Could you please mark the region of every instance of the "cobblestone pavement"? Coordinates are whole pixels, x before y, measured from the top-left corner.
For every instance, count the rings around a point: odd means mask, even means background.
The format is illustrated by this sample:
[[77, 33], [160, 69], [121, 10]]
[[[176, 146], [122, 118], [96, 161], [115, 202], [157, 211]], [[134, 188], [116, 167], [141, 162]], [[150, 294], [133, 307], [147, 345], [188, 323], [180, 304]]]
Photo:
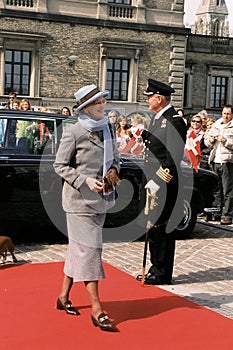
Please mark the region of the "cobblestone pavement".
[[[176, 242], [176, 252], [173, 279], [174, 277], [174, 284], [161, 286], [160, 287], [214, 310], [228, 317], [233, 318], [233, 225], [225, 227], [212, 223], [210, 227], [203, 221], [199, 221], [196, 226], [191, 238], [187, 240], [181, 240]], [[144, 242], [129, 242], [125, 243], [105, 243], [103, 251], [103, 259], [114, 266], [134, 276], [141, 273], [142, 260], [144, 247]], [[47, 244], [20, 244], [15, 247], [15, 252], [19, 263], [30, 263], [63, 261], [65, 256], [66, 248], [67, 244]], [[7, 263], [12, 261], [9, 255]], [[149, 254], [147, 261], [149, 267]]]

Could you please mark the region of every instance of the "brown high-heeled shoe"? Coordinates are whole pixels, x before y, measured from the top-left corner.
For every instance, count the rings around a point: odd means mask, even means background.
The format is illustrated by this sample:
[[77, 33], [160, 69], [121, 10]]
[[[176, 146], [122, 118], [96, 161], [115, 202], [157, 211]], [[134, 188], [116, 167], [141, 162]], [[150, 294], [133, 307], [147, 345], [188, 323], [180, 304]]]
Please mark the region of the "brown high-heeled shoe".
[[74, 316], [80, 315], [79, 311], [73, 306], [71, 301], [68, 300], [63, 304], [60, 299], [57, 299], [57, 308], [58, 310], [62, 310], [66, 311], [67, 314], [76, 315]]
[[105, 313], [101, 313], [98, 317], [98, 319], [95, 319], [91, 314], [92, 323], [93, 321], [94, 326], [99, 327], [101, 330], [113, 332], [117, 332], [119, 331], [114, 324], [114, 323], [111, 322], [109, 318]]

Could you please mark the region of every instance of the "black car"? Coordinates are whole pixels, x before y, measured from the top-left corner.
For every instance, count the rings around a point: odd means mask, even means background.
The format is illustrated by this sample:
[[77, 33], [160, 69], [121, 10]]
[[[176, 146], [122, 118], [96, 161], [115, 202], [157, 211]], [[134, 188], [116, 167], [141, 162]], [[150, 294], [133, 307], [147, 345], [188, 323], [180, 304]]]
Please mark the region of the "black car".
[[[67, 118], [61, 115], [46, 113], [25, 111], [0, 110], [0, 225], [1, 235], [7, 235], [18, 241], [28, 240], [32, 242], [38, 240], [49, 240], [59, 236], [66, 237], [66, 220], [61, 204], [62, 181], [53, 170], [53, 165], [63, 129], [76, 122], [75, 118]], [[121, 184], [118, 188], [118, 198], [115, 206], [107, 215], [104, 232], [104, 239], [108, 241], [122, 241], [135, 240], [143, 236], [145, 228], [140, 226], [140, 218], [142, 214], [139, 204], [141, 192], [141, 181], [143, 169], [143, 162], [142, 158], [122, 155], [120, 176]], [[183, 219], [179, 224], [176, 231], [177, 238], [186, 238], [192, 231], [195, 225], [198, 213], [202, 212], [205, 206], [210, 206], [217, 179], [216, 174], [210, 171], [200, 169], [197, 174], [191, 167], [182, 167], [183, 179], [184, 215]]]

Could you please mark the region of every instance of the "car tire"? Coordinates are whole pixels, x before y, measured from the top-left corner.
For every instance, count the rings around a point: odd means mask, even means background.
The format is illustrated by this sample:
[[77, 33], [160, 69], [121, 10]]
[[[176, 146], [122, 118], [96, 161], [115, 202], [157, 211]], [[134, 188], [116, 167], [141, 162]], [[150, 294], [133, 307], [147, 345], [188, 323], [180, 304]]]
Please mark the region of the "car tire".
[[173, 232], [175, 239], [179, 240], [183, 239], [187, 239], [193, 231], [196, 224], [197, 218], [197, 211], [195, 210], [195, 206], [193, 201], [190, 202], [185, 199], [184, 200], [184, 216], [182, 220], [178, 226]]

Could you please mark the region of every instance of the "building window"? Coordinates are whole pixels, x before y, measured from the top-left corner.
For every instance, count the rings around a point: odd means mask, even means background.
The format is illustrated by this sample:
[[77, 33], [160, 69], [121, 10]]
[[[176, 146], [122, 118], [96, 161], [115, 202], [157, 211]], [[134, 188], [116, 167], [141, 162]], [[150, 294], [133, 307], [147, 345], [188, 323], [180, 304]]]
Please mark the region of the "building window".
[[108, 14], [110, 18], [119, 19], [125, 18], [130, 20], [133, 19], [134, 15], [134, 9], [131, 5], [131, 0], [108, 0], [108, 5], [109, 3], [108, 10]]
[[9, 50], [5, 50], [5, 79], [4, 94], [8, 94], [11, 91], [15, 91], [19, 95], [26, 95], [26, 96], [30, 95], [30, 86], [31, 64], [31, 51]]
[[227, 87], [228, 79], [227, 77], [217, 76], [212, 76], [211, 81], [210, 101], [210, 107], [212, 107], [221, 108], [225, 103], [226, 105], [226, 99]]
[[213, 25], [214, 29], [213, 27], [213, 35], [215, 36], [219, 36], [220, 34], [220, 24], [218, 20], [217, 19]]
[[40, 156], [43, 154], [50, 155], [55, 154], [56, 131], [55, 124], [56, 126], [55, 120], [38, 119], [28, 113], [28, 117], [24, 119], [6, 118], [0, 118], [0, 154], [5, 154], [12, 155], [17, 154], [32, 155], [36, 155]]
[[117, 4], [127, 5], [131, 5], [131, 0], [108, 0], [108, 3]]
[[122, 42], [102, 41], [100, 45], [100, 56], [101, 62], [100, 66], [99, 85], [101, 89], [106, 89], [110, 91], [109, 100], [119, 101], [122, 105], [122, 101], [132, 102], [136, 102], [137, 100], [138, 68], [139, 62], [142, 52], [144, 46], [136, 43]]
[[34, 1], [32, 0], [6, 0], [6, 5], [16, 6], [29, 7], [33, 7], [34, 5]]
[[118, 100], [127, 101], [128, 99], [128, 90], [129, 74], [129, 70], [130, 62], [128, 59], [124, 59], [108, 58], [107, 61], [107, 75], [106, 86], [110, 93], [109, 94], [109, 99], [114, 100]]

